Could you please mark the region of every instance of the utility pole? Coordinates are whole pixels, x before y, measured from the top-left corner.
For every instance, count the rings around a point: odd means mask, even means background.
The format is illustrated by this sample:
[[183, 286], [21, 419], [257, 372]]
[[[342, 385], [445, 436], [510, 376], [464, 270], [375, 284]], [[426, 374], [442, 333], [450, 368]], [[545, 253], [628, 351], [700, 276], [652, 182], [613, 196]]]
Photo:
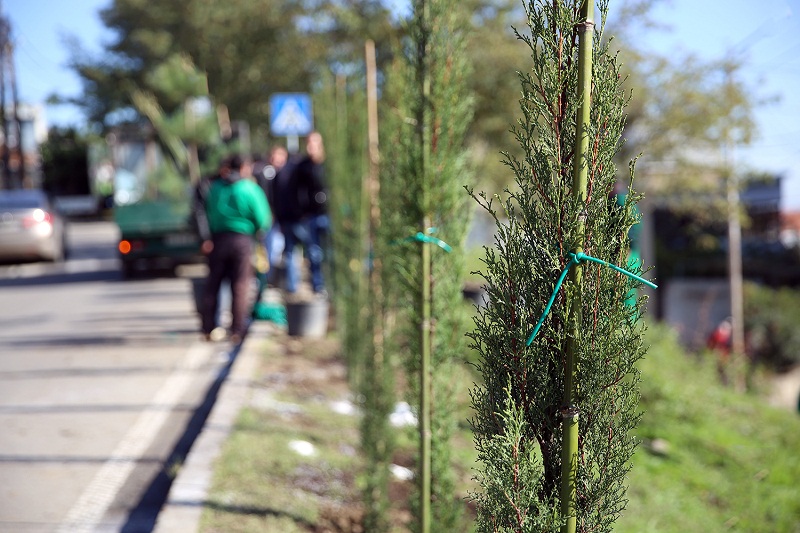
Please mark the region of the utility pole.
[[[432, 349], [432, 258], [430, 246], [423, 241], [420, 246], [420, 268], [422, 279], [419, 307], [420, 319], [420, 360], [419, 433], [420, 437], [419, 496], [419, 533], [430, 533], [432, 521], [431, 497], [432, 441], [431, 423], [432, 409], [431, 401], [432, 383], [431, 365]], [[431, 45], [430, 33], [432, 24], [430, 0], [422, 0], [418, 6], [421, 11], [422, 21], [422, 41], [419, 46], [423, 56], [417, 58], [422, 92], [422, 103], [418, 110], [417, 123], [417, 139], [420, 144], [422, 181], [421, 200], [423, 213], [420, 230], [424, 235], [432, 225], [430, 189], [431, 177], [432, 137], [430, 99], [431, 95], [430, 49]]]
[[[0, 0], [0, 121], [2, 125], [3, 144], [2, 163], [2, 188], [8, 189], [31, 184], [26, 182], [25, 162], [22, 146], [22, 128], [18, 110], [19, 105], [13, 55], [13, 44], [11, 40], [11, 23], [2, 13], [3, 9], [2, 0]], [[13, 108], [13, 113], [16, 141], [16, 150], [18, 158], [18, 178], [12, 182], [12, 178], [10, 162], [11, 148], [9, 141], [9, 131], [7, 117], [7, 106], [6, 91], [8, 83], [10, 83]]]
[[[731, 351], [734, 362], [739, 363], [745, 357], [743, 289], [742, 246], [740, 212], [741, 208], [740, 185], [735, 165], [734, 151], [737, 144], [732, 137], [732, 131], [735, 126], [729, 126], [724, 129], [723, 160], [725, 170], [727, 205], [728, 255], [728, 267], [732, 329], [731, 340]], [[724, 67], [725, 85], [728, 100], [733, 101], [732, 97], [734, 89], [733, 80], [733, 73], [737, 66], [736, 61], [737, 56], [741, 56], [760, 40], [769, 34], [774, 19], [765, 22], [729, 51]], [[743, 389], [746, 385], [744, 375], [733, 374], [733, 385]], [[736, 372], [740, 364], [735, 364], [732, 371]]]
[[18, 183], [25, 188], [31, 188], [32, 186], [28, 179], [26, 169], [22, 139], [22, 127], [19, 112], [19, 100], [18, 96], [16, 75], [14, 63], [13, 46], [9, 38], [8, 45], [8, 53], [6, 57], [6, 67], [8, 70], [11, 87], [14, 125], [15, 129], [17, 149], [17, 153], [19, 161], [18, 166]]
[[[731, 348], [734, 360], [738, 363], [745, 354], [744, 329], [742, 252], [740, 210], [741, 206], [738, 177], [733, 160], [733, 143], [731, 139], [729, 128], [726, 128], [725, 136], [724, 155], [725, 171], [726, 175], [728, 248], [728, 265], [731, 317], [732, 325]], [[732, 75], [733, 65], [729, 64], [725, 66], [726, 87], [729, 91], [732, 86]], [[733, 381], [736, 386], [740, 386], [743, 378], [734, 374]], [[734, 373], [738, 365], [734, 365]]]
[[8, 50], [10, 27], [9, 23], [6, 18], [2, 15], [2, 0], [0, 0], [0, 126], [2, 133], [2, 175], [0, 181], [1, 189], [11, 189], [11, 180], [9, 162], [10, 158], [8, 142], [8, 130], [6, 116], [6, 90], [5, 73], [6, 57]]

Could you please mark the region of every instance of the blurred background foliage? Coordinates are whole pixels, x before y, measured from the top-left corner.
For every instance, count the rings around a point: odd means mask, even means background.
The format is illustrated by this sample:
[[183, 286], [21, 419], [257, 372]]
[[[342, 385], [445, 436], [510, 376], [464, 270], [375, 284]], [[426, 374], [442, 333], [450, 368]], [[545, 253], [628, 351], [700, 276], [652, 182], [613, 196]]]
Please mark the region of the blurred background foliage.
[[787, 370], [800, 363], [800, 329], [796, 328], [800, 320], [800, 292], [789, 288], [771, 288], [748, 282], [744, 287], [745, 317], [745, 325], [749, 335], [748, 343], [752, 351], [751, 356], [758, 363], [779, 371]]
[[[363, 76], [363, 44], [366, 39], [375, 40], [381, 87], [397, 44], [405, 35], [403, 2], [384, 0], [234, 0], [222, 3], [211, 0], [166, 0], [156, 3], [139, 0], [115, 0], [101, 13], [103, 21], [116, 35], [99, 57], [92, 57], [73, 42], [71, 63], [83, 80], [84, 94], [74, 102], [82, 107], [95, 131], [141, 118], [130, 101], [130, 90], [148, 86], [148, 76], [175, 53], [187, 56], [208, 78], [208, 91], [215, 103], [227, 106], [231, 119], [245, 121], [250, 127], [255, 148], [264, 149], [269, 142], [269, 95], [278, 92], [311, 92], [330, 75]], [[763, 98], [735, 76], [740, 65], [728, 57], [709, 63], [693, 57], [646, 55], [635, 38], [643, 30], [660, 26], [650, 15], [654, 5], [665, 0], [622, 0], [616, 3], [605, 33], [616, 37], [612, 48], [620, 49], [630, 99], [621, 169], [626, 169], [628, 160], [642, 154], [639, 163], [640, 189], [649, 194], [717, 190], [727, 142], [746, 143], [756, 134], [751, 112]], [[511, 185], [513, 175], [502, 164], [500, 150], [517, 149], [509, 130], [518, 115], [519, 83], [516, 72], [526, 66], [525, 48], [517, 42], [512, 28], [525, 28], [524, 4], [516, 0], [465, 0], [457, 4], [468, 16], [467, 56], [472, 64], [471, 90], [475, 97], [475, 115], [468, 136], [469, 151], [478, 179], [478, 188], [494, 194]], [[181, 105], [167, 91], [156, 90], [154, 94], [166, 114]]]

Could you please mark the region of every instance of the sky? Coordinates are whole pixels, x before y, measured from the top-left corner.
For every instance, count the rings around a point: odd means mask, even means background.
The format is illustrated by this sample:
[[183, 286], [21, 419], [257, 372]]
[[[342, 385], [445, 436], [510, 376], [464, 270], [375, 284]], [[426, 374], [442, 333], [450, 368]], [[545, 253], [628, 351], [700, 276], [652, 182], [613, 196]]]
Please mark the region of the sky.
[[[757, 99], [771, 102], [757, 107], [756, 113], [759, 135], [751, 146], [737, 148], [732, 155], [739, 167], [772, 172], [783, 176], [782, 209], [800, 211], [800, 0], [661, 0], [652, 15], [665, 29], [643, 31], [642, 42], [646, 48], [663, 55], [672, 54], [679, 56], [690, 53], [707, 60], [719, 59], [731, 53], [744, 62], [740, 80], [753, 89]], [[65, 43], [66, 36], [76, 37], [87, 52], [97, 55], [113, 37], [102, 25], [97, 11], [111, 4], [111, 0], [0, 0], [3, 14], [11, 20], [19, 98], [26, 103], [43, 105], [48, 95], [78, 96], [81, 92], [80, 80], [68, 67], [69, 53]], [[70, 106], [45, 106], [45, 114], [49, 125], [82, 125], [83, 119], [78, 110]], [[392, 0], [401, 9], [408, 5], [408, 0]], [[613, 17], [615, 0], [610, 1], [610, 11]]]

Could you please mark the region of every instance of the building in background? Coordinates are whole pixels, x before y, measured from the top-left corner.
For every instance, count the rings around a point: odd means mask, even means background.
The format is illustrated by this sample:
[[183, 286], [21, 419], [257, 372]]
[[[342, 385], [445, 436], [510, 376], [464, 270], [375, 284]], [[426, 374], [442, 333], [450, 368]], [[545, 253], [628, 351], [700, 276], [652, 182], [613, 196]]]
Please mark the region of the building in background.
[[[730, 288], [728, 280], [727, 235], [725, 220], [704, 220], [685, 214], [679, 214], [660, 206], [655, 213], [655, 227], [659, 286], [662, 294], [658, 316], [677, 330], [683, 344], [692, 349], [702, 349], [709, 334], [721, 321], [730, 315]], [[745, 180], [740, 196], [742, 206], [747, 215], [742, 230], [742, 258], [743, 276], [747, 280], [771, 287], [800, 287], [800, 213], [781, 213], [781, 178], [765, 176]]]

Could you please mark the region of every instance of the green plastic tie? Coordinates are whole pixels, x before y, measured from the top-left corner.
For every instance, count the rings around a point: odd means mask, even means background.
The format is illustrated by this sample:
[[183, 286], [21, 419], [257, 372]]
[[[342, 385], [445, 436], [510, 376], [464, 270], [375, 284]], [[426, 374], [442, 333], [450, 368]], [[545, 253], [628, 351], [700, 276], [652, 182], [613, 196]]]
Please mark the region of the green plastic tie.
[[647, 285], [657, 290], [657, 285], [618, 266], [580, 252], [576, 254], [571, 252], [568, 255], [570, 259], [561, 274], [557, 282], [549, 300], [540, 318], [533, 331], [527, 340], [526, 346], [530, 346], [542, 325], [552, 306], [559, 290], [564, 281], [569, 270], [572, 266], [580, 263], [585, 260], [594, 262], [611, 268], [639, 282]]
[[574, 254], [578, 261], [587, 260], [606, 266], [654, 289], [658, 289], [657, 285], [637, 275], [618, 266], [580, 252], [578, 254]]
[[402, 241], [392, 241], [392, 244], [398, 244], [398, 242], [411, 242], [415, 241], [435, 244], [444, 250], [449, 253], [452, 251], [452, 247], [442, 240], [431, 236], [429, 234], [435, 233], [439, 230], [435, 227], [427, 228], [428, 235], [422, 232], [418, 232], [414, 235], [401, 240]]

